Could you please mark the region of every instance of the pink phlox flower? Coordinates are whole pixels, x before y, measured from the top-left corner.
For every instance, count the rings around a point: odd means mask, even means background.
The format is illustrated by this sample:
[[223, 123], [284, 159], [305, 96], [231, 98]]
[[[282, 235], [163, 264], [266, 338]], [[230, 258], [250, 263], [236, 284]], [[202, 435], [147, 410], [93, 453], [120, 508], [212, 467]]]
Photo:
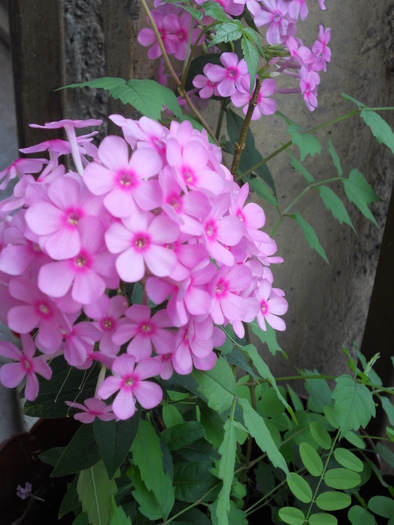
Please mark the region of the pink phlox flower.
[[196, 88], [200, 89], [199, 94], [200, 98], [206, 99], [210, 98], [214, 95], [219, 97], [220, 95], [217, 89], [218, 82], [214, 82], [208, 78], [208, 74], [213, 64], [206, 64], [203, 69], [203, 74], [196, 75], [193, 80], [193, 84]]
[[331, 58], [331, 51], [327, 44], [329, 43], [330, 39], [330, 27], [325, 30], [323, 25], [319, 25], [319, 34], [318, 39], [313, 45], [312, 49], [313, 53], [317, 56], [321, 55], [326, 62], [330, 62]]
[[[94, 344], [100, 340], [101, 335], [100, 331], [90, 322], [83, 321], [72, 325], [63, 332], [64, 340], [60, 348], [64, 353], [64, 357], [69, 365], [79, 368], [84, 368], [84, 365], [88, 358], [90, 358], [94, 350]], [[76, 316], [70, 314], [68, 317], [71, 322], [76, 319]]]
[[90, 191], [96, 195], [104, 195], [104, 205], [113, 216], [119, 218], [128, 217], [138, 209], [148, 211], [160, 206], [162, 198], [161, 190], [158, 180], [148, 180], [158, 174], [162, 167], [162, 160], [159, 154], [151, 149], [139, 149], [135, 151], [129, 160], [129, 146], [125, 140], [116, 136], [107, 136], [100, 144], [98, 152], [102, 165], [94, 162], [86, 167], [84, 177], [85, 182]]
[[22, 334], [21, 338], [23, 353], [11, 342], [0, 342], [0, 356], [12, 359], [18, 362], [4, 364], [0, 370], [0, 381], [6, 388], [14, 388], [20, 384], [26, 376], [25, 398], [31, 401], [37, 398], [39, 388], [37, 374], [48, 380], [52, 377], [52, 371], [45, 360], [43, 356], [34, 357], [36, 349], [32, 337], [27, 334]]
[[[268, 98], [276, 92], [276, 85], [274, 79], [264, 79], [257, 97], [256, 106], [252, 115], [252, 120], [256, 120], [260, 118], [262, 114], [266, 115], [270, 115], [274, 114], [277, 108], [277, 104], [275, 100], [270, 98]], [[232, 96], [231, 99], [234, 105], [238, 107], [244, 106], [243, 111], [246, 116], [248, 110], [249, 104], [254, 94], [250, 95], [250, 77], [248, 73], [243, 79], [239, 88]]]
[[128, 219], [123, 219], [121, 223], [113, 223], [104, 235], [110, 253], [119, 254], [116, 260], [116, 267], [120, 278], [126, 282], [136, 282], [142, 279], [146, 272], [146, 266], [153, 275], [160, 277], [168, 276], [175, 268], [177, 261], [174, 251], [166, 246], [176, 241], [179, 235], [179, 225], [166, 216], [162, 215], [156, 216], [147, 212], [136, 212]]
[[219, 269], [217, 276], [212, 284], [212, 294], [213, 298], [210, 313], [214, 323], [218, 325], [224, 325], [228, 322], [239, 321], [251, 322], [255, 317], [258, 310], [258, 304], [255, 298], [249, 297], [245, 297], [242, 295], [245, 290], [249, 289], [253, 278], [251, 271], [247, 266], [241, 265], [237, 265], [232, 268], [224, 266]]
[[[176, 50], [176, 40], [169, 35], [165, 27], [165, 16], [168, 11], [168, 4], [164, 4], [157, 9], [151, 11], [151, 14], [159, 33], [165, 49], [168, 54], [173, 54]], [[154, 32], [150, 26], [149, 28], [143, 28], [138, 35], [138, 42], [145, 47], [152, 46], [148, 52], [148, 57], [153, 60], [159, 57], [162, 53]], [[147, 20], [149, 25], [150, 25], [149, 19]]]
[[125, 297], [121, 296], [115, 296], [110, 298], [104, 293], [99, 299], [91, 304], [84, 306], [84, 310], [86, 315], [93, 320], [93, 325], [101, 331], [102, 335], [100, 339], [99, 346], [101, 352], [112, 356], [117, 355], [120, 349], [120, 345], [113, 342], [112, 337], [119, 326], [128, 321], [123, 316], [129, 306]]
[[279, 316], [284, 315], [288, 309], [288, 304], [284, 296], [284, 292], [281, 290], [276, 288], [272, 288], [272, 284], [264, 279], [256, 290], [255, 296], [259, 303], [259, 311], [257, 315], [257, 320], [258, 324], [262, 330], [266, 331], [266, 321], [274, 330], [283, 331], [286, 329], [286, 324]]
[[302, 80], [300, 82], [301, 93], [302, 92], [306, 106], [310, 111], [314, 111], [318, 106], [317, 95], [317, 85], [308, 81]]
[[9, 328], [15, 332], [22, 334], [26, 334], [38, 327], [38, 333], [35, 340], [38, 348], [43, 352], [49, 354], [55, 353], [59, 348], [63, 338], [62, 331], [66, 328], [67, 324], [64, 316], [51, 299], [40, 291], [34, 283], [26, 280], [18, 278], [10, 281], [9, 286], [10, 295], [19, 301], [19, 305], [14, 307], [9, 310], [7, 319]]
[[115, 267], [115, 257], [107, 251], [104, 241], [104, 227], [99, 219], [87, 216], [80, 226], [80, 251], [73, 257], [61, 261], [48, 263], [41, 267], [38, 277], [39, 288], [45, 293], [53, 297], [63, 297], [72, 286], [71, 297], [81, 304], [90, 304], [97, 300], [104, 292], [108, 283], [111, 288], [117, 288], [119, 281]]
[[254, 20], [256, 27], [260, 27], [264, 25], [268, 25], [266, 36], [267, 42], [271, 45], [280, 44], [282, 36], [286, 35], [289, 21], [285, 18], [288, 12], [288, 6], [284, 0], [262, 0], [263, 8], [258, 12], [254, 18]]
[[73, 415], [74, 419], [86, 424], [90, 424], [97, 418], [103, 421], [108, 421], [116, 419], [116, 415], [112, 411], [112, 405], [107, 406], [102, 400], [95, 398], [89, 398], [84, 401], [84, 405], [78, 403], [67, 401], [66, 402], [67, 405], [74, 409], [78, 409], [82, 411]]
[[20, 158], [15, 160], [12, 164], [0, 172], [0, 190], [4, 190], [7, 186], [9, 181], [17, 177], [21, 179], [26, 175], [40, 172], [44, 164], [48, 164], [46, 159], [36, 159]]
[[233, 266], [235, 262], [234, 257], [227, 247], [237, 245], [240, 241], [244, 233], [244, 228], [238, 218], [227, 213], [230, 207], [230, 196], [227, 194], [216, 198], [212, 202], [212, 211], [207, 217], [204, 223], [204, 231], [202, 240], [210, 255], [214, 259], [219, 263], [229, 266]]
[[164, 380], [166, 380], [170, 379], [173, 374], [174, 369], [172, 361], [174, 353], [168, 353], [166, 354], [160, 354], [154, 357], [154, 359], [158, 360], [161, 364], [162, 368], [160, 374], [160, 378]]
[[128, 419], [134, 415], [136, 409], [135, 402], [136, 399], [144, 409], [150, 409], [158, 405], [162, 399], [162, 391], [159, 385], [150, 381], [145, 380], [160, 374], [162, 366], [160, 362], [154, 358], [142, 360], [136, 364], [135, 357], [127, 354], [123, 354], [115, 360], [111, 370], [114, 375], [107, 377], [98, 389], [98, 396], [104, 400], [118, 392], [112, 404], [113, 411], [118, 418], [122, 420]]
[[190, 14], [186, 12], [179, 15], [174, 13], [166, 15], [163, 22], [164, 28], [175, 49], [173, 51], [175, 58], [182, 61], [185, 60], [187, 54], [189, 43], [189, 36], [190, 38], [190, 44], [193, 45], [196, 41], [200, 31], [196, 26], [196, 20], [193, 18], [193, 26], [191, 36], [190, 33], [192, 18]]
[[257, 203], [250, 202], [245, 205], [245, 203], [249, 195], [249, 184], [245, 183], [239, 190], [235, 198], [233, 197], [231, 202], [230, 213], [238, 218], [244, 227], [245, 233], [251, 240], [263, 242], [268, 240], [269, 236], [265, 232], [259, 231], [265, 224], [265, 214], [263, 209]]
[[83, 184], [81, 179], [69, 174], [54, 180], [49, 186], [47, 199], [32, 203], [27, 210], [25, 218], [30, 229], [40, 237], [40, 247], [54, 259], [67, 259], [77, 255], [81, 249], [80, 230], [82, 224], [87, 217], [102, 217], [103, 206], [101, 200], [92, 195]]
[[299, 74], [300, 78], [304, 80], [309, 82], [315, 86], [320, 85], [320, 76], [318, 72], [326, 69], [326, 63], [323, 57], [318, 57], [314, 55], [311, 49], [302, 45], [298, 50], [298, 59], [301, 65]]
[[7, 279], [8, 276], [0, 274], [0, 321], [3, 325], [7, 325], [7, 318], [9, 310], [12, 308], [20, 305], [20, 303], [17, 299], [13, 298], [10, 294]]
[[277, 251], [277, 245], [273, 238], [269, 238], [264, 242], [256, 242], [256, 246], [258, 250], [257, 258], [266, 266], [270, 266], [270, 264], [279, 264], [283, 262], [283, 258], [278, 256], [274, 257], [274, 255]]
[[317, 0], [319, 1], [319, 5], [321, 9], [322, 10], [326, 10], [325, 1], [326, 0]]
[[226, 97], [233, 95], [240, 84], [242, 79], [248, 72], [246, 61], [243, 59], [239, 60], [238, 56], [235, 53], [227, 52], [220, 55], [220, 60], [224, 67], [214, 64], [207, 70], [206, 75], [208, 79], [217, 84], [217, 91], [221, 96]]
[[305, 20], [308, 15], [308, 8], [306, 2], [306, 0], [292, 0], [289, 4], [288, 9], [289, 15], [292, 19], [297, 20], [298, 20], [299, 15], [303, 21]]
[[166, 311], [161, 309], [151, 317], [151, 308], [141, 305], [132, 305], [126, 312], [125, 316], [129, 321], [118, 328], [112, 338], [113, 342], [117, 344], [123, 344], [131, 339], [127, 349], [127, 353], [134, 356], [137, 362], [151, 357], [154, 349], [157, 354], [166, 354], [174, 352], [175, 342], [175, 338], [173, 333], [167, 329], [173, 327], [172, 323]]

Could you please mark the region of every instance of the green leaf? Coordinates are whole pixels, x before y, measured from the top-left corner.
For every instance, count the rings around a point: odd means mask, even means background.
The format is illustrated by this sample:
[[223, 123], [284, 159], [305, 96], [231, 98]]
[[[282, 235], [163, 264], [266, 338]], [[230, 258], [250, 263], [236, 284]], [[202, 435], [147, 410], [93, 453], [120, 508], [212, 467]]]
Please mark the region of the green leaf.
[[163, 406], [162, 411], [162, 416], [164, 423], [167, 428], [171, 428], [177, 425], [184, 423], [184, 420], [182, 415], [178, 409], [173, 405], [171, 404], [172, 405], [167, 405]]
[[[305, 387], [309, 395], [308, 398], [308, 405], [309, 409], [316, 412], [323, 413], [326, 406], [330, 405], [332, 397], [331, 389], [325, 379], [314, 379], [305, 379]], [[312, 371], [305, 369], [302, 375], [314, 375], [318, 376], [319, 372], [316, 370]]]
[[163, 4], [164, 3], [168, 3], [176, 6], [176, 7], [181, 9], [191, 14], [192, 17], [197, 20], [201, 22], [203, 17], [202, 13], [195, 8], [191, 7], [189, 2], [186, 3], [186, 0], [184, 0], [181, 2], [178, 0], [164, 0]]
[[94, 365], [88, 370], [78, 370], [77, 368], [69, 366], [62, 356], [51, 360], [52, 377], [50, 381], [39, 378], [39, 393], [34, 402], [26, 401], [24, 408], [24, 414], [34, 417], [56, 418], [69, 416], [70, 408], [64, 402], [76, 400], [81, 404], [86, 399], [94, 396], [97, 383], [97, 379], [99, 371], [99, 366]]
[[344, 99], [350, 101], [354, 103], [361, 109], [367, 107], [362, 103], [358, 101], [349, 95], [343, 93], [341, 94]]
[[305, 516], [303, 512], [299, 509], [292, 507], [287, 506], [280, 509], [279, 512], [279, 516], [283, 522], [292, 525], [303, 525], [305, 521]]
[[333, 511], [342, 509], [348, 507], [351, 503], [351, 497], [345, 493], [334, 491], [327, 491], [320, 494], [319, 495], [316, 500], [316, 505], [322, 510], [329, 511]]
[[40, 460], [54, 467], [55, 467], [64, 451], [66, 447], [64, 446], [62, 447], [55, 447], [51, 449], [41, 452], [38, 456]]
[[228, 419], [224, 426], [225, 433], [223, 442], [219, 450], [221, 457], [219, 464], [218, 473], [219, 479], [223, 480], [223, 485], [218, 498], [218, 502], [216, 510], [216, 515], [218, 519], [218, 525], [228, 525], [229, 521], [228, 519], [230, 511], [230, 498], [232, 485], [234, 477], [234, 471], [237, 445], [235, 431], [234, 423], [232, 419]]
[[340, 426], [335, 416], [335, 414], [333, 408], [330, 406], [326, 406], [324, 409], [324, 414], [330, 426], [335, 429], [339, 429], [339, 425]]
[[368, 502], [368, 508], [377, 515], [387, 518], [392, 518], [394, 515], [394, 499], [383, 496], [373, 496]]
[[140, 513], [151, 520], [157, 520], [163, 517], [164, 510], [162, 505], [158, 503], [158, 501], [153, 492], [148, 490], [141, 478], [139, 468], [133, 465], [128, 472], [133, 482], [134, 488], [132, 495], [138, 503]]
[[132, 79], [128, 81], [120, 78], [107, 77], [103, 77], [86, 82], [65, 86], [65, 88], [81, 88], [86, 87], [102, 89], [106, 90], [115, 99], [120, 99], [123, 104], [130, 104], [141, 113], [146, 116], [158, 121], [165, 106], [179, 118], [182, 114], [181, 109], [174, 93], [169, 89], [155, 81], [146, 79], [142, 80], [138, 79]]
[[218, 449], [223, 440], [224, 436], [224, 431], [223, 426], [224, 422], [221, 416], [214, 411], [209, 408], [205, 405], [205, 406], [200, 407], [201, 418], [201, 422], [205, 428], [206, 438], [213, 446], [216, 449]]
[[313, 495], [311, 487], [308, 483], [303, 477], [293, 472], [292, 471], [291, 476], [286, 477], [287, 484], [291, 491], [297, 499], [304, 503], [311, 503]]
[[[216, 485], [218, 480], [210, 471], [212, 467], [212, 464], [208, 462], [192, 462], [183, 462], [175, 463], [174, 468], [174, 481], [175, 495], [178, 500], [189, 503], [194, 503], [205, 495], [205, 493], [211, 489]], [[217, 499], [217, 492], [212, 491], [209, 498], [204, 499], [204, 501], [211, 501]]]
[[[255, 79], [256, 77], [258, 64], [260, 55], [255, 46], [249, 39], [249, 38], [244, 35], [242, 35], [241, 45], [243, 53], [248, 69], [249, 74], [251, 79]], [[253, 92], [254, 85], [253, 81], [251, 80], [250, 85], [250, 96]]]
[[[258, 413], [265, 418], [276, 418], [280, 416], [285, 410], [285, 406], [279, 398], [274, 388], [269, 388], [261, 394], [261, 398], [258, 404]], [[283, 387], [280, 388], [283, 389]]]
[[109, 523], [109, 519], [111, 508], [112, 493], [116, 490], [114, 483], [109, 480], [106, 469], [102, 461], [100, 461], [95, 465], [88, 469], [84, 470], [80, 473], [77, 485], [77, 490], [79, 498], [81, 502], [83, 511], [88, 513], [89, 521], [92, 525], [105, 525]]
[[161, 517], [167, 518], [174, 504], [174, 493], [171, 478], [169, 474], [164, 472], [162, 451], [159, 438], [151, 424], [144, 420], [141, 420], [139, 426], [137, 434], [133, 442], [131, 449], [133, 453], [133, 463], [138, 466], [141, 478], [148, 490], [153, 492], [162, 511]]
[[90, 525], [90, 524], [87, 512], [83, 512], [78, 515], [72, 523], [72, 525]]
[[167, 445], [169, 450], [172, 451], [186, 447], [194, 443], [205, 436], [205, 430], [202, 424], [198, 421], [188, 421], [165, 430], [161, 433], [161, 437]]
[[294, 156], [290, 154], [290, 160], [291, 166], [295, 169], [301, 174], [302, 174], [308, 183], [308, 184], [312, 184], [314, 182], [314, 178], [313, 177], [309, 172]]
[[320, 456], [312, 446], [308, 442], [304, 442], [300, 444], [299, 449], [301, 459], [305, 467], [312, 476], [320, 476], [323, 471], [323, 463]]
[[[244, 511], [236, 507], [235, 503], [232, 501], [230, 501], [230, 512], [228, 517], [229, 521], [228, 520], [229, 525], [248, 525], [249, 522]], [[208, 506], [211, 513], [211, 521], [212, 525], [218, 525], [218, 522], [216, 512], [217, 502], [214, 502]], [[195, 525], [200, 525], [200, 522], [195, 521]]]
[[226, 22], [228, 19], [228, 17], [226, 13], [221, 5], [215, 1], [208, 1], [203, 3], [200, 7], [204, 10], [205, 15], [222, 22]]
[[94, 440], [93, 427], [91, 424], [85, 424], [80, 427], [68, 445], [63, 452], [51, 475], [53, 477], [61, 477], [81, 471], [96, 464], [100, 458], [98, 450]]
[[318, 422], [312, 422], [310, 425], [311, 434], [313, 438], [319, 446], [326, 450], [330, 450], [332, 442], [330, 435], [326, 429]]
[[348, 518], [352, 525], [375, 525], [375, 520], [374, 516], [361, 506], [355, 505], [349, 509], [348, 514]]
[[221, 24], [216, 27], [216, 33], [214, 37], [210, 42], [208, 48], [209, 48], [222, 42], [232, 42], [238, 40], [242, 37], [242, 33], [243, 27], [239, 20], [235, 20], [230, 22]]
[[361, 479], [360, 475], [353, 471], [346, 468], [335, 468], [329, 470], [325, 472], [324, 480], [327, 486], [331, 488], [343, 490], [348, 489], [354, 488], [360, 485]]
[[394, 134], [391, 128], [385, 120], [378, 114], [373, 111], [370, 111], [366, 109], [363, 109], [360, 114], [361, 117], [364, 121], [370, 128], [373, 134], [376, 138], [379, 143], [383, 143], [391, 149], [392, 153], [394, 153]]
[[208, 400], [208, 406], [220, 413], [225, 411], [230, 407], [236, 392], [236, 385], [234, 376], [230, 367], [225, 359], [219, 356], [219, 357], [215, 366], [212, 370], [205, 372], [194, 370], [192, 375], [196, 380], [199, 386], [198, 387], [199, 392]]
[[387, 397], [381, 397], [381, 403], [391, 425], [394, 426], [394, 407], [389, 398]]
[[111, 480], [126, 457], [134, 440], [137, 433], [140, 419], [140, 412], [138, 412], [131, 418], [124, 421], [101, 421], [97, 417], [93, 424], [94, 438], [101, 458], [106, 466], [109, 477]]
[[331, 141], [331, 139], [329, 139], [329, 146], [328, 150], [330, 154], [333, 161], [333, 163], [336, 169], [337, 169], [338, 175], [342, 177], [343, 173], [339, 157]]
[[357, 448], [362, 450], [366, 448], [365, 442], [363, 440], [360, 436], [350, 431], [343, 436], [346, 440]]
[[290, 134], [291, 136], [292, 143], [298, 146], [300, 153], [301, 161], [303, 161], [308, 154], [312, 157], [316, 154], [321, 154], [321, 145], [318, 139], [312, 135], [306, 132], [304, 132], [300, 126], [292, 122], [287, 129], [287, 134]]
[[59, 510], [59, 519], [66, 515], [70, 512], [75, 511], [80, 508], [81, 505], [78, 497], [77, 488], [78, 476], [76, 476], [71, 483], [67, 484], [67, 490], [62, 500]]
[[391, 467], [394, 468], [394, 453], [381, 443], [376, 444], [376, 451], [379, 456]]
[[328, 186], [322, 185], [317, 188], [325, 206], [332, 214], [334, 218], [338, 220], [340, 224], [346, 223], [355, 231], [353, 225], [346, 209], [342, 201]]
[[328, 260], [325, 252], [319, 241], [313, 228], [308, 222], [304, 220], [302, 216], [297, 212], [293, 217], [296, 221], [303, 231], [305, 238], [309, 245], [312, 250], [316, 250], [319, 255], [328, 263]]
[[354, 168], [350, 173], [348, 178], [343, 180], [345, 192], [350, 202], [354, 203], [367, 219], [371, 220], [377, 227], [378, 225], [371, 211], [369, 210], [368, 205], [373, 202], [381, 200], [374, 192], [361, 172]]
[[336, 379], [336, 386], [332, 394], [335, 401], [334, 414], [340, 425], [342, 434], [346, 434], [349, 430], [357, 430], [361, 427], [365, 428], [372, 416], [375, 417], [376, 411], [371, 391], [364, 385], [357, 382], [348, 374], [344, 374]]
[[324, 513], [315, 513], [309, 517], [309, 525], [337, 525], [338, 521], [336, 517], [332, 515]]
[[254, 321], [248, 324], [251, 326], [252, 331], [260, 340], [263, 344], [267, 344], [269, 350], [271, 354], [275, 356], [277, 351], [281, 352], [287, 357], [285, 353], [281, 348], [277, 342], [276, 335], [275, 331], [270, 325], [266, 324], [266, 331], [263, 331], [258, 325], [256, 321]]
[[278, 206], [277, 200], [268, 187], [262, 180], [255, 178], [250, 178], [250, 177], [245, 180], [247, 181], [251, 190], [255, 192], [258, 196], [267, 201], [270, 205], [274, 206]]
[[285, 460], [275, 443], [268, 429], [264, 420], [251, 406], [247, 400], [243, 398], [239, 398], [238, 401], [243, 411], [244, 421], [246, 427], [262, 451], [267, 453], [269, 459], [274, 466], [282, 469], [287, 475], [289, 471]]
[[115, 508], [113, 508], [111, 517], [109, 525], [132, 525], [131, 518], [127, 516], [123, 508], [115, 506]]
[[347, 449], [343, 448], [336, 448], [334, 451], [334, 456], [337, 462], [342, 466], [355, 472], [362, 472], [364, 468], [363, 462], [352, 452]]

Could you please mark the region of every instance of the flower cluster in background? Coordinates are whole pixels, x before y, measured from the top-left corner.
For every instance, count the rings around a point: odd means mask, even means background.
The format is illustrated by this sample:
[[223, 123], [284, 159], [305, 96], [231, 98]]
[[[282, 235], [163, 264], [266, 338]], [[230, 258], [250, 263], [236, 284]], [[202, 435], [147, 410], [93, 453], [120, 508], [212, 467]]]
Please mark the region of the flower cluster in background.
[[[169, 129], [146, 117], [136, 121], [112, 114], [111, 120], [121, 127], [124, 137], [107, 136], [97, 148], [91, 143], [93, 134], [77, 137], [75, 128], [98, 125], [100, 121], [64, 121], [46, 124], [45, 128], [65, 128], [68, 140], [47, 141], [27, 151], [49, 151], [49, 159], [19, 160], [0, 174], [0, 180], [4, 186], [13, 178], [16, 183], [12, 196], [2, 201], [0, 207], [0, 320], [21, 337], [23, 352], [11, 343], [0, 343], [0, 355], [14, 360], [0, 368], [0, 380], [6, 387], [14, 387], [26, 379], [25, 397], [33, 401], [38, 393], [37, 374], [51, 379], [50, 360], [62, 355], [70, 367], [88, 369], [98, 360], [102, 368], [95, 396], [81, 405], [68, 401], [80, 411], [75, 417], [89, 423], [96, 417], [126, 419], [134, 414], [136, 401], [147, 410], [162, 400], [162, 390], [154, 378], [170, 379], [174, 369], [178, 374], [188, 374], [194, 369], [211, 370], [218, 358], [214, 350], [224, 343], [225, 335], [221, 328], [231, 324], [238, 337], [244, 337], [244, 323], [256, 320], [264, 331], [268, 322], [275, 330], [285, 330], [285, 322], [279, 317], [288, 310], [283, 291], [274, 287], [270, 264], [283, 261], [275, 255], [277, 244], [261, 230], [265, 222], [264, 210], [255, 203], [247, 202], [249, 191], [247, 183], [240, 188], [222, 162], [221, 149], [209, 142], [207, 134], [194, 129], [189, 122], [172, 122]], [[126, 283], [141, 287], [142, 304], [133, 304]], [[103, 402], [115, 395], [112, 406]], [[69, 170], [70, 153], [75, 167]]]

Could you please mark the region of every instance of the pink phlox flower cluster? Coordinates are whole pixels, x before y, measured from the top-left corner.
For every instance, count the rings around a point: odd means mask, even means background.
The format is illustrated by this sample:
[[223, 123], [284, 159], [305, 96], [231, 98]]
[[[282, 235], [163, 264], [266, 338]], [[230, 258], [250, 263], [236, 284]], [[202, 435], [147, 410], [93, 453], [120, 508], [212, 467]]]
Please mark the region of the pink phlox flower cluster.
[[[0, 316], [14, 332], [20, 333], [26, 349], [23, 354], [7, 346], [1, 351], [18, 362], [4, 366], [0, 379], [6, 386], [16, 386], [26, 375], [30, 400], [39, 392], [34, 370], [46, 378], [51, 375], [46, 360], [62, 355], [70, 367], [87, 369], [97, 362], [102, 369], [95, 396], [83, 405], [69, 402], [80, 411], [75, 417], [84, 422], [91, 422], [95, 417], [125, 419], [135, 414], [136, 402], [148, 410], [160, 403], [163, 393], [153, 377], [170, 378], [174, 370], [179, 374], [189, 374], [193, 369], [208, 370], [215, 365], [217, 356], [214, 350], [223, 344], [226, 336], [220, 328], [231, 324], [239, 338], [244, 336], [243, 323], [263, 318], [276, 329], [285, 329], [280, 317], [288, 307], [283, 292], [272, 286], [273, 277], [269, 266], [283, 261], [276, 255], [277, 245], [262, 229], [265, 223], [264, 211], [256, 204], [249, 201], [249, 185], [238, 186], [227, 168], [223, 165], [220, 148], [210, 143], [206, 132], [195, 130], [189, 122], [172, 122], [169, 129], [145, 117], [137, 121], [114, 115], [110, 119], [122, 128], [124, 137], [108, 136], [82, 162], [79, 149], [82, 176], [58, 164], [60, 156], [53, 155], [53, 171], [34, 179], [31, 174], [24, 175], [19, 184], [26, 180], [22, 206], [0, 223]], [[142, 288], [142, 304], [132, 304], [123, 287], [137, 284]], [[266, 111], [267, 97], [274, 90], [269, 78], [263, 86], [260, 111]], [[72, 155], [72, 149], [51, 142], [48, 147]], [[239, 66], [230, 56], [223, 64]], [[112, 411], [102, 403], [111, 397]], [[34, 345], [42, 353], [34, 358]], [[14, 369], [18, 379], [11, 378]]]

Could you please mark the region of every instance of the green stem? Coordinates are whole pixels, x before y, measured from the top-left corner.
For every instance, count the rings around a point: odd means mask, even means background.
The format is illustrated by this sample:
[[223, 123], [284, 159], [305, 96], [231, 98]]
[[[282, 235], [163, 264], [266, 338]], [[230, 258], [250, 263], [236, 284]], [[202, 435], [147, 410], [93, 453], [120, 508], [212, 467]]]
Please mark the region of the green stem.
[[313, 183], [308, 186], [294, 199], [290, 205], [286, 207], [284, 211], [282, 212], [282, 216], [287, 214], [292, 207], [307, 193], [309, 189], [314, 188], [316, 188], [320, 186], [328, 183], [337, 181], [342, 179], [343, 178], [338, 176], [333, 178], [327, 179], [323, 181]]

